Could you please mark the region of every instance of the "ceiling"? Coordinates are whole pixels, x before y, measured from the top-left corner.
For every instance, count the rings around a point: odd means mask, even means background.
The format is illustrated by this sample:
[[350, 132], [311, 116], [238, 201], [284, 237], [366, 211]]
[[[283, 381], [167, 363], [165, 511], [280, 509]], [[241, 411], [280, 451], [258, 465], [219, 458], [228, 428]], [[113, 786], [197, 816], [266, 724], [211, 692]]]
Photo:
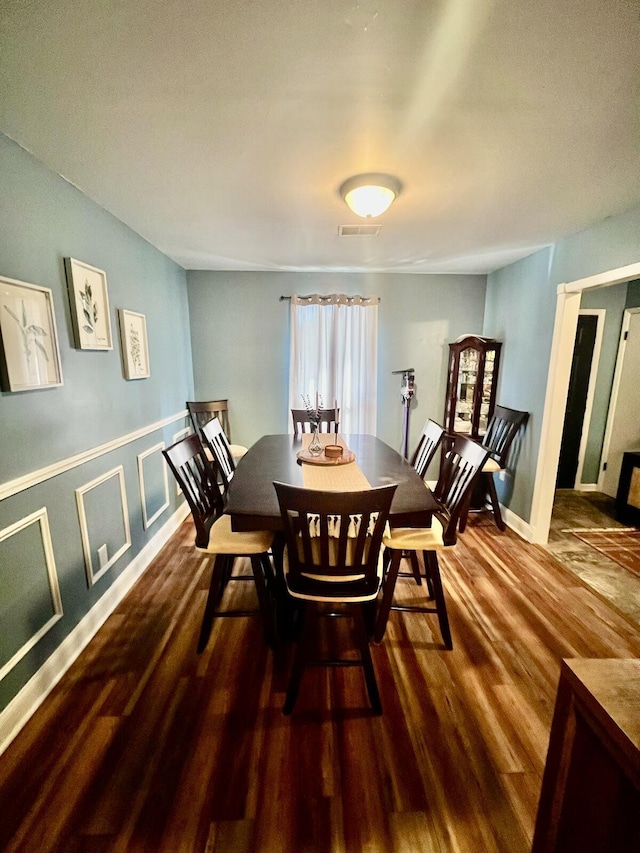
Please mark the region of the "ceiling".
[[[485, 273], [640, 202], [640, 0], [158, 0], [0, 0], [0, 129], [186, 269]], [[378, 237], [338, 237], [338, 226], [356, 222], [337, 192], [346, 177], [371, 171], [389, 172], [401, 180], [404, 192], [378, 221], [383, 227]]]

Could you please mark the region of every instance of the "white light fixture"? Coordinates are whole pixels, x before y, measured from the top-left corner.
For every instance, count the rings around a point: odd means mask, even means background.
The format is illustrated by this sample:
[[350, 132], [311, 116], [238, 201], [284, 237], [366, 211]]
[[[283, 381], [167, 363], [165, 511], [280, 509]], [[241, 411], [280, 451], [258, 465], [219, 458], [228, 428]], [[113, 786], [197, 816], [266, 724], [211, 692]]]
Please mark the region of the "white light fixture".
[[341, 196], [349, 207], [355, 214], [364, 218], [377, 217], [386, 211], [401, 191], [402, 185], [398, 179], [390, 175], [378, 173], [368, 173], [351, 177], [342, 184], [339, 191]]

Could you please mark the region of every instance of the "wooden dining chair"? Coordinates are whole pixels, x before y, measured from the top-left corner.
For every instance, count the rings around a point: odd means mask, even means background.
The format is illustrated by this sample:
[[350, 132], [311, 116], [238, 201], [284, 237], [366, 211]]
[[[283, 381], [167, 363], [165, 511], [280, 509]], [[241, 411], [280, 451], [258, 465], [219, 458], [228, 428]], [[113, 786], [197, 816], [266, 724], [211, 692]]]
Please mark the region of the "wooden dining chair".
[[[329, 492], [310, 490], [275, 482], [286, 542], [284, 577], [288, 594], [298, 605], [298, 635], [283, 713], [291, 714], [298, 696], [304, 668], [311, 665], [363, 667], [369, 699], [375, 714], [383, 713], [368, 641], [374, 626], [376, 600], [382, 580], [381, 545], [396, 484], [359, 492]], [[319, 660], [312, 655], [313, 627], [309, 616], [351, 616], [354, 621], [354, 637], [359, 654], [359, 659], [331, 658]]]
[[[198, 435], [190, 435], [162, 452], [189, 505], [196, 529], [195, 547], [214, 557], [210, 584], [197, 647], [199, 654], [206, 648], [215, 617], [232, 617], [262, 614], [265, 637], [270, 644], [276, 643], [270, 600], [273, 572], [268, 553], [273, 541], [273, 534], [262, 531], [240, 533], [231, 531], [230, 517], [224, 513], [224, 500], [217, 481], [216, 470], [207, 457]], [[259, 609], [219, 609], [228, 581], [253, 580], [250, 575], [232, 575], [235, 559], [245, 557], [250, 559], [259, 605]]]
[[[497, 527], [502, 531], [506, 530], [506, 525], [502, 517], [494, 479], [494, 475], [506, 468], [508, 456], [514, 440], [520, 430], [526, 423], [529, 416], [528, 412], [516, 410], [506, 407], [496, 405], [485, 435], [482, 440], [482, 446], [490, 452], [478, 479], [477, 502], [482, 507], [489, 501]], [[460, 532], [465, 531], [472, 495], [469, 493], [466, 505], [460, 517]]]
[[212, 460], [216, 466], [222, 483], [224, 499], [235, 471], [235, 463], [227, 437], [218, 418], [213, 418], [201, 428], [202, 440], [205, 448], [209, 450]]
[[[319, 423], [318, 432], [328, 433], [336, 431], [339, 427], [340, 409], [338, 409], [338, 419], [336, 423], [335, 408], [329, 409], [319, 409]], [[311, 422], [309, 419], [309, 412], [305, 409], [291, 409], [291, 413], [293, 422], [294, 434], [299, 437], [303, 433], [311, 433]]]
[[[454, 438], [451, 448], [445, 455], [434, 494], [441, 508], [433, 515], [431, 528], [393, 528], [383, 540], [384, 548], [390, 559], [386, 561], [386, 571], [383, 584], [383, 595], [378, 614], [374, 636], [375, 642], [380, 642], [385, 633], [390, 610], [429, 613], [437, 613], [442, 638], [447, 649], [452, 649], [452, 640], [437, 554], [439, 550], [456, 545], [458, 522], [466, 500], [488, 456], [487, 450], [468, 438], [459, 435]], [[433, 604], [426, 605], [409, 605], [393, 604], [393, 598], [401, 560], [405, 552], [421, 552]]]
[[218, 418], [226, 435], [231, 451], [233, 459], [237, 460], [246, 454], [247, 448], [242, 445], [231, 443], [231, 436], [228, 403], [228, 400], [216, 400], [212, 401], [187, 401], [186, 404], [195, 433], [200, 434], [202, 429], [208, 422], [214, 418]]
[[[428, 418], [423, 428], [421, 437], [411, 459], [411, 464], [422, 479], [426, 476], [429, 467], [440, 445], [444, 432], [443, 426]], [[398, 576], [412, 576], [419, 586], [422, 582], [419, 563], [416, 552], [412, 551], [407, 554], [410, 561], [411, 572], [400, 572]], [[433, 592], [429, 576], [427, 574], [427, 583], [431, 595]]]

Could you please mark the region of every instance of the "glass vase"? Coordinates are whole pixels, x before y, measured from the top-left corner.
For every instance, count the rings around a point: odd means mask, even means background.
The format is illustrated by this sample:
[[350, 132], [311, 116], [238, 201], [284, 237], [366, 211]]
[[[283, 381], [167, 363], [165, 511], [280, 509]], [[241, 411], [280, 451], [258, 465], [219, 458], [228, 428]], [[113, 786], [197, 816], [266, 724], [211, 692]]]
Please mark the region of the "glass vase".
[[319, 440], [318, 431], [318, 424], [312, 424], [312, 437], [308, 449], [309, 453], [314, 456], [319, 456], [323, 451], [323, 446]]

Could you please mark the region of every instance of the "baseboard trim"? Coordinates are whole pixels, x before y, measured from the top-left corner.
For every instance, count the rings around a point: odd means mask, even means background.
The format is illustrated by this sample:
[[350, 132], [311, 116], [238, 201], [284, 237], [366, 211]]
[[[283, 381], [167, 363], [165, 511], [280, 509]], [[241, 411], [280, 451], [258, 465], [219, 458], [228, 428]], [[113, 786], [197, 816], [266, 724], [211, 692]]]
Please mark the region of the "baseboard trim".
[[24, 686], [0, 714], [0, 756], [2, 754], [46, 698], [72, 664], [131, 589], [163, 547], [189, 514], [188, 506], [184, 502], [144, 547], [100, 599]]
[[501, 512], [504, 520], [507, 526], [528, 542], [535, 542], [535, 532], [531, 525], [518, 516], [507, 507], [501, 505]]
[[584, 484], [576, 484], [576, 490], [584, 492], [598, 492], [598, 483], [594, 483]]

